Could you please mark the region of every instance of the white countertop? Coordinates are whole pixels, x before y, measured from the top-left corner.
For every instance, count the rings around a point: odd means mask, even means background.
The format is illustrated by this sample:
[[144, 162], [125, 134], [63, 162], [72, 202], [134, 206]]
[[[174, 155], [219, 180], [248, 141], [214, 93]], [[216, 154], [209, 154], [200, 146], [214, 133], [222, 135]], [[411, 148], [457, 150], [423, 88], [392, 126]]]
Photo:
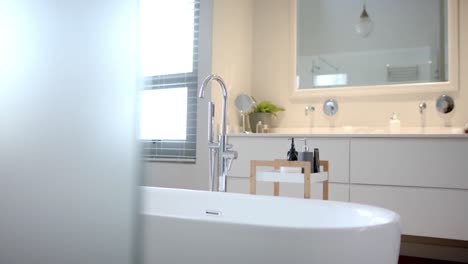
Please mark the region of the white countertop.
[[272, 128], [270, 133], [262, 133], [258, 134], [254, 133], [247, 134], [241, 133], [231, 133], [227, 136], [234, 137], [282, 137], [286, 136], [303, 137], [379, 137], [407, 137], [415, 138], [413, 137], [462, 138], [468, 138], [468, 134], [464, 134], [463, 128], [459, 127], [402, 127], [397, 131], [392, 131], [387, 127], [356, 127], [346, 126], [344, 127], [339, 127], [331, 128], [325, 127], [303, 128]]

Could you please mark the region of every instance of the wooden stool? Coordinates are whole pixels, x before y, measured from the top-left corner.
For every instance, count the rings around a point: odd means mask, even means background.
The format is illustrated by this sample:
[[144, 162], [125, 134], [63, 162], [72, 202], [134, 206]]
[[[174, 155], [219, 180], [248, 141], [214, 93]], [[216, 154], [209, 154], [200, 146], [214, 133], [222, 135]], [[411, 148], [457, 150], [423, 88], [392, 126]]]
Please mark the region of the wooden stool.
[[[300, 183], [304, 184], [304, 198], [309, 199], [311, 198], [311, 183], [322, 182], [323, 184], [323, 194], [322, 196], [323, 200], [328, 200], [328, 190], [329, 192], [328, 179], [329, 163], [325, 160], [320, 160], [320, 166], [323, 167], [323, 171], [318, 173], [310, 173], [311, 169], [311, 162], [305, 161], [297, 161], [275, 160], [271, 161], [261, 160], [251, 160], [250, 173], [250, 194], [256, 194], [256, 185], [257, 181], [274, 182], [274, 189], [273, 196], [279, 196], [279, 182]], [[280, 167], [289, 167], [302, 168], [305, 173], [279, 172]], [[258, 166], [269, 167], [273, 167], [274, 170], [256, 172]]]

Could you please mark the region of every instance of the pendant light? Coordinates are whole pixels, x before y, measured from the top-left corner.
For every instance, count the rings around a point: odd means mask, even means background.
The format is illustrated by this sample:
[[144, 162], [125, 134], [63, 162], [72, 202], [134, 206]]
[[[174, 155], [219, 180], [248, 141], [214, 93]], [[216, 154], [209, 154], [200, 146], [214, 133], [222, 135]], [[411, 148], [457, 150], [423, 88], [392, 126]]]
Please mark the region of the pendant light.
[[366, 10], [366, 6], [364, 3], [363, 8], [362, 13], [361, 13], [359, 21], [355, 26], [355, 30], [358, 35], [364, 38], [369, 36], [373, 29], [373, 23], [368, 14]]

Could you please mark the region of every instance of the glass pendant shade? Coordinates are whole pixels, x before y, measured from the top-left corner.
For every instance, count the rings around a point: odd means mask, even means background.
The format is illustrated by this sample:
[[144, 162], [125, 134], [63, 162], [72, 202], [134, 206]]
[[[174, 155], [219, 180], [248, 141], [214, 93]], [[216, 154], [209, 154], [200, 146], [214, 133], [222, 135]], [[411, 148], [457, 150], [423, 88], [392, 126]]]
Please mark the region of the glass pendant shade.
[[366, 10], [365, 4], [363, 7], [363, 10], [360, 16], [359, 22], [355, 25], [355, 30], [358, 35], [364, 38], [368, 36], [369, 36], [373, 29], [373, 23], [368, 14]]

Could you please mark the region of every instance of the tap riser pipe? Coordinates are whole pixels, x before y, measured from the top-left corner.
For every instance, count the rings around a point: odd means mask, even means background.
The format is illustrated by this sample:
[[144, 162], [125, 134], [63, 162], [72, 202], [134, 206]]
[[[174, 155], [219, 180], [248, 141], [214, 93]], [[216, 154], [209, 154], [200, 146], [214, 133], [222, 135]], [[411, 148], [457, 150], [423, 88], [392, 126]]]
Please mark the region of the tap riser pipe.
[[219, 143], [218, 164], [218, 191], [221, 192], [225, 192], [225, 188], [226, 184], [225, 177], [226, 175], [224, 174], [225, 170], [225, 159], [223, 155], [226, 151], [226, 144], [227, 136], [224, 136], [220, 135], [219, 138]]

